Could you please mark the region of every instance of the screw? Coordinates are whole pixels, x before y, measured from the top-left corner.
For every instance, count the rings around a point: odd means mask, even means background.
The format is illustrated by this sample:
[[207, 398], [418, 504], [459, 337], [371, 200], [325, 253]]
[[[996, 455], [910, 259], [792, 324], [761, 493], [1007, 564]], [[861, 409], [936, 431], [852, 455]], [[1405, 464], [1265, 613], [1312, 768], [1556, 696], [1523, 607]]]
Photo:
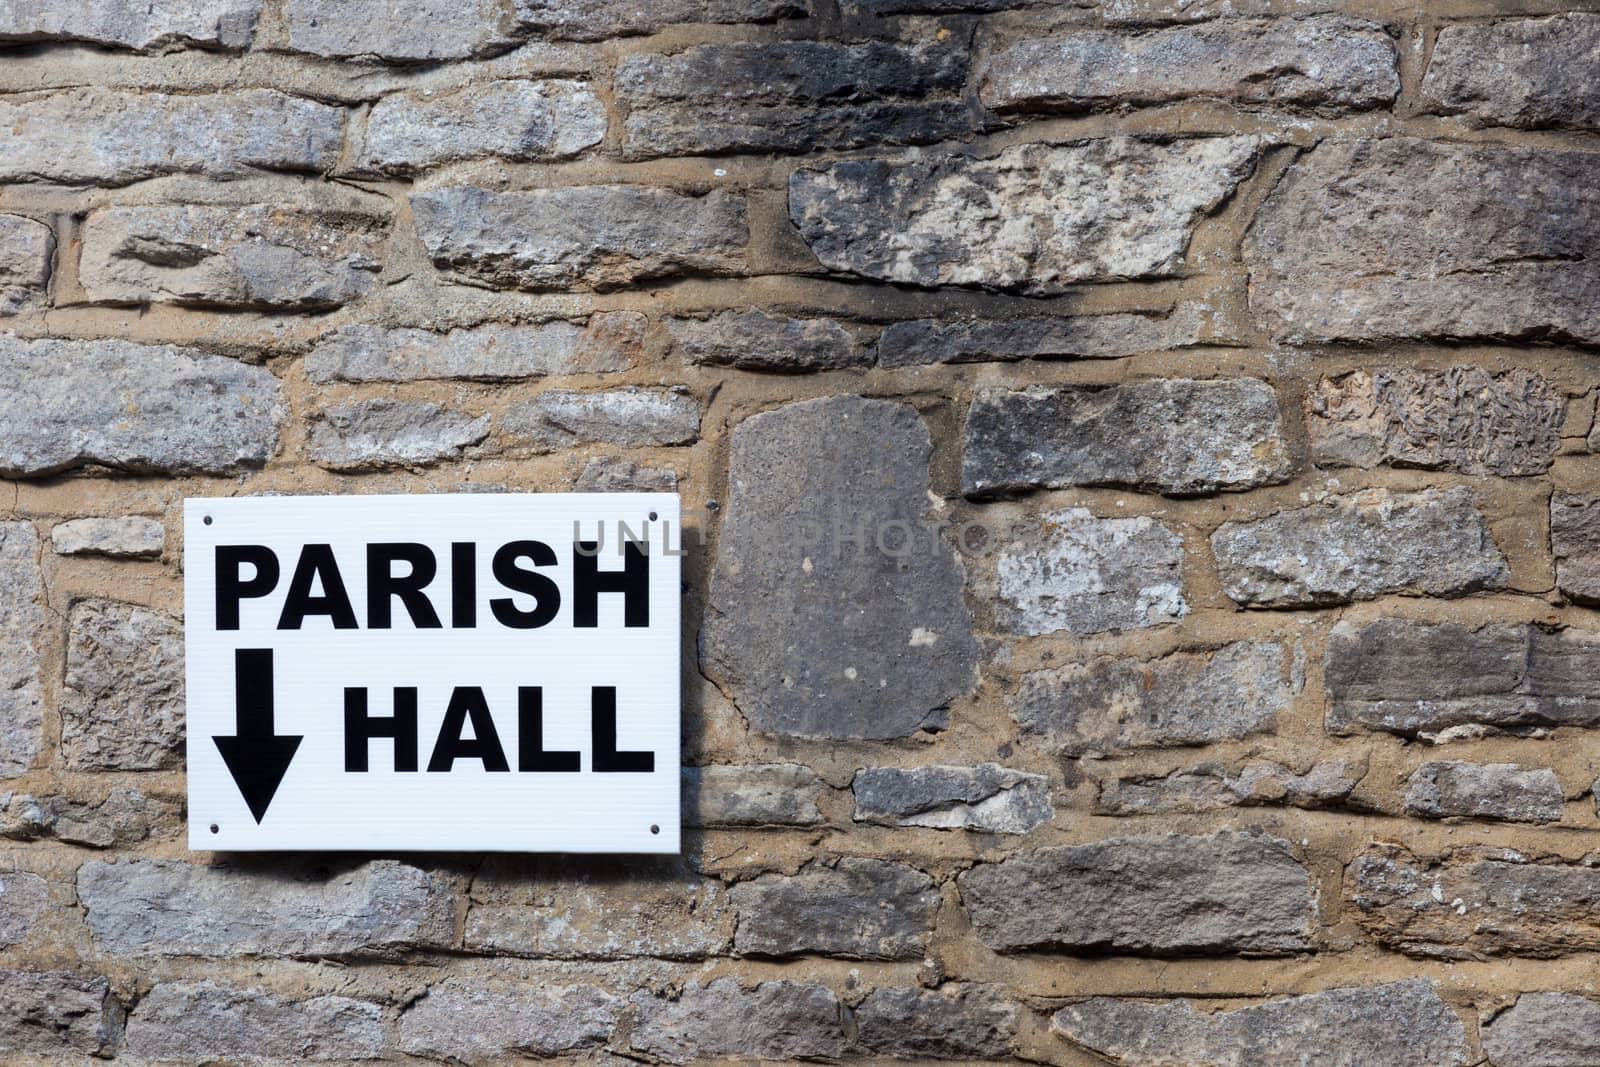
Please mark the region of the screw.
[[213, 517], [209, 515], [203, 517], [203, 523], [210, 526], [213, 522]]

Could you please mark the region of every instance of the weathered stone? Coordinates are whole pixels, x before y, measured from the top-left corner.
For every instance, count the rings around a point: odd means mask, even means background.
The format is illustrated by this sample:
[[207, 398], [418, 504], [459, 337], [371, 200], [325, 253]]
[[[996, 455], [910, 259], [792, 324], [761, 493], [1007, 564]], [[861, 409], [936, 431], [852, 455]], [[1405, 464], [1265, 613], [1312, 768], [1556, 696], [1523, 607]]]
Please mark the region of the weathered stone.
[[0, 779], [15, 776], [28, 768], [43, 750], [43, 700], [40, 639], [45, 627], [43, 582], [39, 566], [39, 539], [33, 525], [27, 521], [0, 522]]
[[668, 320], [667, 327], [678, 352], [691, 363], [699, 365], [730, 366], [742, 369], [794, 372], [831, 370], [871, 365], [871, 356], [836, 321], [825, 319], [799, 319], [771, 316], [755, 310], [742, 313], [726, 312], [704, 320], [675, 318]]
[[447, 882], [422, 870], [391, 860], [378, 860], [332, 872], [309, 870], [278, 860], [260, 867], [200, 866], [173, 860], [144, 860], [119, 863], [90, 861], [78, 869], [77, 890], [95, 940], [102, 950], [124, 956], [204, 956], [268, 955], [301, 958], [382, 956], [413, 948], [448, 949], [455, 946], [456, 896]]
[[526, 162], [568, 158], [600, 143], [606, 132], [605, 108], [592, 89], [578, 81], [502, 81], [476, 85], [449, 94], [408, 93], [389, 95], [374, 105], [367, 121], [365, 140], [359, 159], [361, 168], [402, 175], [449, 162], [486, 158]]
[[767, 981], [746, 991], [735, 978], [723, 977], [702, 986], [691, 980], [675, 999], [659, 998], [640, 991], [631, 998], [641, 1017], [629, 1038], [630, 1048], [678, 1064], [724, 1056], [779, 1060], [831, 1058], [841, 1055], [847, 1048], [837, 997], [824, 986], [786, 981]]
[[1555, 559], [1557, 584], [1561, 592], [1576, 602], [1588, 604], [1600, 603], [1600, 498], [1559, 492], [1552, 494], [1550, 509], [1550, 536]]
[[0, 837], [15, 840], [52, 839], [97, 848], [134, 844], [150, 839], [163, 829], [174, 831], [180, 826], [181, 804], [171, 800], [146, 795], [139, 788], [112, 788], [102, 799], [82, 800], [61, 796], [38, 797], [28, 794], [0, 793]]
[[1248, 105], [1313, 109], [1334, 113], [1387, 106], [1399, 92], [1396, 47], [1383, 27], [1373, 22], [1324, 15], [1305, 19], [1227, 20], [1146, 32], [1080, 30], [1066, 35], [1025, 40], [996, 55], [984, 74], [979, 95], [985, 106], [1002, 111], [1074, 111], [1114, 106], [1158, 104], [1200, 96]]
[[936, 991], [908, 988], [880, 988], [870, 993], [854, 1011], [858, 1044], [874, 1054], [902, 1058], [988, 1059], [1009, 1057], [1017, 1029], [1018, 1007], [995, 988], [977, 985], [948, 984]]
[[0, 181], [51, 181], [64, 183], [121, 185], [166, 174], [195, 173], [220, 178], [242, 178], [255, 169], [320, 172], [333, 167], [339, 153], [345, 116], [344, 110], [262, 88], [228, 93], [170, 94], [83, 87], [33, 97], [0, 101], [0, 128], [28, 133], [12, 137], [0, 165]]
[[374, 284], [385, 225], [376, 218], [336, 212], [305, 213], [263, 204], [235, 205], [194, 204], [113, 208], [91, 213], [83, 228], [80, 280], [91, 301], [115, 303], [156, 303], [250, 309], [311, 311], [335, 308], [360, 297]]
[[1285, 341], [1365, 341], [1389, 338], [1501, 338], [1600, 342], [1600, 183], [1594, 183], [1591, 153], [1439, 143], [1397, 137], [1372, 141], [1323, 141], [1289, 168], [1255, 217], [1243, 243], [1251, 306], [1266, 328]]
[[1082, 633], [1143, 628], [1177, 621], [1190, 610], [1183, 596], [1183, 552], [1181, 538], [1151, 518], [1100, 519], [1080, 507], [1048, 513], [1022, 525], [1015, 540], [1001, 552], [997, 565], [999, 597], [998, 620], [1004, 630], [1028, 636], [1063, 631]]
[[1049, 820], [1053, 813], [1047, 778], [987, 763], [972, 767], [932, 766], [903, 770], [895, 768], [870, 768], [856, 772], [852, 785], [855, 801], [855, 820], [890, 825], [972, 829], [992, 832], [1025, 833]]
[[1600, 124], [1600, 14], [1572, 13], [1550, 18], [1445, 25], [1440, 28], [1421, 87], [1423, 106], [1438, 113], [1468, 115], [1477, 123], [1527, 128], [1556, 127], [1595, 130]]
[[1381, 465], [1451, 470], [1474, 475], [1530, 476], [1547, 471], [1558, 449], [1566, 399], [1552, 383], [1535, 372], [1520, 369], [1493, 375], [1478, 367], [1457, 366], [1444, 371], [1425, 371], [1402, 368], [1352, 372], [1317, 382], [1305, 404], [1313, 462], [1321, 466], [1375, 467]]
[[184, 736], [184, 671], [182, 622], [168, 615], [139, 606], [108, 600], [84, 600], [73, 604], [69, 610], [67, 661], [61, 712], [61, 749], [66, 766], [76, 770], [143, 770], [171, 768], [182, 765]]
[[0, 314], [13, 314], [43, 303], [50, 276], [55, 243], [52, 230], [43, 223], [18, 215], [0, 214]]
[[226, 358], [168, 346], [152, 346], [117, 340], [24, 340], [0, 334], [0, 477], [42, 476], [93, 463], [139, 472], [226, 473], [263, 464], [276, 451], [282, 414], [280, 383], [269, 371]]
[[798, 402], [745, 419], [733, 430], [730, 463], [730, 495], [700, 643], [706, 675], [727, 691], [755, 731], [809, 737], [886, 739], [944, 727], [949, 702], [973, 689], [978, 653], [962, 591], [962, 569], [951, 548], [928, 526], [930, 434], [912, 406], [852, 396]]
[[1600, 1059], [1600, 1003], [1583, 996], [1557, 992], [1522, 993], [1510, 1008], [1485, 1021], [1481, 1028], [1483, 1048], [1491, 1067], [1586, 1067]]
[[367, 325], [347, 325], [326, 336], [305, 358], [306, 377], [318, 383], [458, 379], [491, 381], [629, 370], [639, 361], [645, 327], [644, 316], [631, 312], [611, 312], [593, 315], [583, 327], [560, 320], [531, 326], [493, 325], [440, 333], [417, 329], [393, 329]]
[[685, 825], [699, 827], [812, 825], [824, 821], [815, 801], [824, 786], [809, 768], [793, 764], [767, 764], [763, 765], [687, 767], [683, 769]]
[[478, 416], [442, 409], [432, 403], [395, 401], [379, 399], [326, 408], [312, 427], [309, 439], [311, 456], [318, 464], [336, 470], [357, 471], [409, 465], [421, 466], [460, 458], [463, 450], [487, 438], [491, 419], [489, 415]]
[[1471, 1061], [1461, 1019], [1440, 999], [1431, 981], [1411, 979], [1393, 984], [1332, 990], [1262, 1003], [1235, 1010], [1207, 1011], [1188, 999], [1154, 1004], [1101, 996], [1066, 1006], [1052, 1017], [1052, 1031], [1122, 1067], [1296, 1067], [1313, 1061], [1321, 1067], [1455, 1067]]
[[160, 982], [152, 988], [127, 1019], [124, 1054], [154, 1060], [187, 1060], [197, 1058], [312, 1060], [374, 1059], [382, 1056], [384, 1041], [384, 1010], [376, 1003], [334, 995], [315, 996], [302, 1001], [290, 1000], [263, 989], [233, 987], [207, 980], [196, 982]]
[[504, 420], [504, 430], [540, 452], [557, 451], [577, 445], [599, 443], [632, 448], [693, 444], [698, 438], [701, 414], [700, 403], [685, 391], [630, 386], [598, 392], [548, 390], [529, 401], [512, 406]]
[[468, 186], [413, 193], [410, 200], [419, 235], [436, 267], [453, 272], [461, 279], [498, 288], [547, 289], [554, 288], [611, 289], [641, 281], [686, 274], [729, 274], [743, 270], [747, 230], [743, 199], [720, 190], [701, 195], [634, 186], [614, 185], [499, 192]]
[[1070, 145], [1026, 144], [1009, 147], [988, 160], [943, 153], [904, 163], [867, 158], [836, 163], [822, 170], [798, 169], [790, 180], [790, 216], [825, 267], [881, 280], [922, 286], [973, 285], [1042, 295], [1060, 292], [1076, 282], [1167, 276], [1182, 273], [1186, 248], [1198, 219], [1221, 203], [1253, 169], [1257, 141], [1248, 137], [1222, 137], [1158, 143], [1118, 137]]
[[1514, 764], [1477, 764], [1460, 761], [1431, 761], [1421, 765], [1408, 780], [1404, 800], [1406, 814], [1430, 818], [1465, 817], [1536, 823], [1561, 821], [1564, 795], [1554, 772], [1548, 769], [1523, 769]]
[[87, 977], [61, 972], [31, 972], [0, 969], [0, 1016], [7, 1024], [0, 1027], [0, 1052], [55, 1057], [70, 1053], [104, 1057], [112, 1056], [121, 1034], [123, 1017], [119, 1003], [110, 993], [108, 981], [102, 977]]
[[832, 867], [815, 863], [796, 876], [766, 875], [735, 885], [730, 892], [739, 917], [734, 946], [739, 955], [782, 956], [811, 953], [869, 959], [906, 959], [919, 957], [926, 947], [939, 893], [931, 878], [912, 867], [874, 859], [845, 858]]
[[511, 46], [511, 36], [500, 26], [502, 5], [494, 0], [409, 0], [401, 16], [389, 0], [284, 0], [281, 18], [284, 25], [279, 46], [290, 51], [328, 57], [372, 56], [388, 60], [414, 62], [462, 59], [502, 51]]
[[165, 528], [160, 521], [136, 516], [108, 518], [82, 518], [59, 523], [52, 528], [51, 539], [53, 550], [59, 555], [98, 555], [116, 558], [152, 558], [160, 556], [165, 544]]
[[87, 0], [66, 6], [47, 0], [0, 0], [0, 42], [78, 41], [142, 51], [175, 44], [197, 45], [214, 49], [240, 50], [250, 46], [262, 0]]
[[1225, 594], [1239, 604], [1258, 607], [1299, 607], [1346, 603], [1402, 592], [1449, 597], [1505, 587], [1510, 573], [1468, 486], [1408, 493], [1374, 489], [1249, 521], [1224, 523], [1212, 536], [1211, 544]]
[[0, 873], [0, 949], [26, 940], [40, 918], [50, 907], [48, 886], [43, 878], [27, 872], [12, 871]]
[[1205, 812], [1229, 808], [1272, 804], [1314, 809], [1337, 807], [1347, 799], [1365, 773], [1365, 767], [1338, 759], [1315, 764], [1304, 775], [1274, 763], [1252, 763], [1235, 772], [1222, 763], [1209, 762], [1161, 777], [1139, 776], [1112, 779], [1102, 784], [1094, 806], [1097, 814], [1128, 815]]
[[670, 469], [643, 466], [630, 460], [613, 457], [596, 457], [586, 461], [574, 484], [575, 492], [670, 492], [677, 490], [678, 480], [677, 473]]
[[684, 23], [755, 23], [804, 16], [810, 12], [807, 0], [656, 0], [644, 5], [632, 0], [513, 0], [513, 9], [519, 29], [545, 37], [584, 41], [653, 33], [669, 25]]
[[430, 988], [426, 996], [406, 1010], [400, 1022], [399, 1049], [410, 1054], [473, 1064], [495, 1061], [508, 1056], [552, 1056], [575, 1049], [591, 1047], [608, 1040], [624, 1002], [594, 986], [515, 983], [452, 978]]
[[966, 35], [946, 33], [932, 42], [913, 47], [882, 41], [847, 44], [800, 40], [765, 43], [746, 42], [703, 45], [670, 55], [646, 53], [622, 57], [614, 77], [617, 102], [626, 108], [621, 151], [629, 158], [731, 152], [811, 152], [820, 148], [845, 149], [884, 144], [917, 144], [964, 137], [977, 130], [976, 116], [960, 96], [967, 78], [968, 54]]
[[1112, 953], [1154, 956], [1239, 954], [1265, 956], [1288, 955], [1309, 949], [1316, 909], [1309, 876], [1284, 841], [1254, 833], [1223, 831], [1209, 837], [1168, 835], [1114, 838], [1091, 844], [1018, 852], [997, 863], [979, 863], [958, 878], [963, 903], [981, 940], [998, 952], [1054, 950], [1082, 954]]
[[1200, 342], [1203, 310], [1198, 304], [1184, 303], [1163, 316], [1140, 314], [1115, 314], [977, 321], [919, 320], [895, 323], [884, 329], [877, 346], [880, 366], [892, 367], [944, 363], [1069, 358], [1112, 358], [1191, 346]]
[[1240, 490], [1287, 480], [1292, 469], [1274, 389], [1256, 378], [1199, 381], [1185, 379], [1144, 381], [1108, 386], [1033, 387], [1022, 391], [983, 390], [969, 406], [965, 429], [963, 492], [970, 497], [994, 496], [1034, 488], [1057, 488], [1079, 485], [1123, 485], [1173, 494], [1207, 493], [1221, 489]]

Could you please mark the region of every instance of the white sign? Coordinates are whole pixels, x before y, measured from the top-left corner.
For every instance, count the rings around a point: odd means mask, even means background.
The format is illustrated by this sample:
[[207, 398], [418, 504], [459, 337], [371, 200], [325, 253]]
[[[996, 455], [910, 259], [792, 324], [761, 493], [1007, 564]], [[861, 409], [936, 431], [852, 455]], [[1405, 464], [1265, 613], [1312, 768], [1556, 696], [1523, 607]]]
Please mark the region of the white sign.
[[679, 850], [679, 556], [683, 547], [675, 494], [487, 494], [199, 499], [185, 501], [185, 595], [189, 847], [206, 850], [413, 850], [674, 853]]

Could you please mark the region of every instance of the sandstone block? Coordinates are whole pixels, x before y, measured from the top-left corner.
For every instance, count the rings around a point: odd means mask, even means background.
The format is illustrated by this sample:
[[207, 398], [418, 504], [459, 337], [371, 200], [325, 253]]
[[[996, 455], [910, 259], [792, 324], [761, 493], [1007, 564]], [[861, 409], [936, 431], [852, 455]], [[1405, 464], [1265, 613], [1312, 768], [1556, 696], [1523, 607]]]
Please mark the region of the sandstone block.
[[971, 321], [919, 320], [893, 323], [883, 331], [878, 343], [879, 365], [897, 367], [931, 364], [1069, 358], [1116, 358], [1141, 353], [1181, 348], [1200, 343], [1203, 311], [1198, 304], [1180, 304], [1167, 315], [1115, 314]]
[[86, 0], [80, 4], [61, 5], [45, 0], [0, 0], [0, 42], [76, 41], [140, 51], [180, 44], [232, 51], [248, 48], [255, 31], [262, 0]]
[[1462, 817], [1536, 823], [1561, 821], [1564, 794], [1554, 772], [1548, 769], [1523, 769], [1514, 764], [1477, 764], [1461, 761], [1431, 761], [1421, 765], [1408, 780], [1404, 801], [1407, 814], [1430, 818]]
[[809, 768], [793, 764], [767, 764], [763, 765], [687, 767], [683, 769], [685, 825], [705, 827], [753, 826], [804, 826], [822, 822], [823, 818], [815, 803], [824, 785]]
[[369, 112], [360, 168], [405, 175], [445, 163], [484, 158], [526, 162], [566, 159], [600, 143], [606, 132], [605, 108], [592, 89], [583, 82], [501, 80], [449, 93], [399, 93], [382, 98]]
[[647, 5], [630, 0], [513, 0], [512, 6], [517, 25], [522, 31], [553, 39], [595, 41], [611, 37], [651, 34], [670, 25], [686, 23], [730, 24], [758, 23], [804, 16], [811, 10], [805, 0], [655, 0]]
[[183, 1060], [202, 1057], [258, 1059], [271, 1057], [297, 1061], [374, 1059], [382, 1056], [384, 1041], [384, 1011], [378, 1004], [342, 996], [322, 995], [297, 1002], [259, 988], [240, 988], [206, 980], [195, 982], [159, 982], [140, 1002], [127, 1021], [124, 1049], [128, 1055], [155, 1060]]
[[43, 700], [40, 639], [45, 625], [43, 579], [39, 568], [37, 531], [26, 521], [0, 522], [0, 779], [15, 776], [28, 768], [43, 750]]
[[461, 457], [463, 450], [484, 440], [489, 435], [490, 415], [473, 416], [425, 402], [409, 402], [378, 399], [325, 408], [310, 430], [309, 443], [311, 456], [316, 463], [334, 470], [356, 471], [398, 466], [421, 466]]
[[1235, 772], [1219, 762], [1208, 762], [1161, 777], [1139, 776], [1116, 778], [1102, 784], [1094, 805], [1097, 814], [1128, 815], [1207, 812], [1236, 807], [1280, 805], [1311, 809], [1332, 808], [1344, 803], [1364, 775], [1366, 767], [1339, 759], [1317, 763], [1302, 775], [1275, 763], [1252, 763]]
[[175, 832], [181, 824], [182, 806], [180, 802], [146, 794], [139, 789], [118, 787], [101, 796], [83, 799], [57, 795], [41, 797], [23, 793], [0, 793], [0, 838], [25, 841], [51, 839], [94, 848], [136, 844], [166, 832]]
[[574, 484], [575, 492], [670, 492], [678, 489], [677, 473], [671, 469], [650, 467], [617, 457], [595, 457], [586, 461]]
[[511, 46], [511, 36], [502, 26], [501, 5], [491, 0], [409, 0], [402, 18], [388, 0], [285, 0], [282, 11], [282, 39], [279, 46], [289, 51], [334, 58], [369, 56], [392, 61], [420, 62], [465, 59], [504, 50]]
[[184, 737], [184, 667], [182, 622], [169, 615], [130, 604], [107, 600], [84, 600], [73, 604], [69, 610], [67, 664], [61, 711], [63, 760], [74, 770], [151, 770], [182, 766]]
[[632, 386], [596, 392], [548, 390], [529, 401], [512, 406], [502, 424], [507, 432], [539, 452], [551, 452], [586, 444], [604, 444], [633, 448], [694, 444], [699, 435], [701, 412], [700, 402], [686, 391]]
[[1600, 1057], [1600, 1004], [1583, 996], [1557, 992], [1522, 993], [1511, 1007], [1486, 1021], [1482, 1028], [1482, 1044], [1491, 1067], [1511, 1067], [1536, 1064], [1548, 1067], [1580, 1067]]
[[629, 1040], [630, 1048], [678, 1064], [725, 1056], [756, 1057], [773, 1060], [832, 1058], [841, 1055], [847, 1047], [837, 997], [824, 986], [786, 981], [767, 981], [746, 990], [731, 976], [713, 980], [703, 986], [691, 980], [676, 998], [655, 997], [640, 991], [631, 998], [641, 1017]]
[[59, 555], [97, 555], [115, 558], [152, 558], [160, 556], [165, 544], [165, 528], [160, 521], [136, 516], [108, 518], [87, 518], [70, 520], [54, 525], [51, 534], [52, 549]]
[[[14, 314], [44, 303], [51, 270], [55, 242], [52, 230], [46, 225], [33, 219], [16, 215], [0, 214], [0, 314]], [[0, 19], [5, 10], [0, 6]]]
[[1040, 775], [1029, 774], [988, 763], [971, 767], [933, 766], [910, 769], [872, 768], [858, 771], [852, 785], [855, 801], [855, 820], [889, 825], [971, 829], [990, 832], [1025, 833], [1049, 820], [1053, 813], [1047, 779]]
[[812, 953], [868, 959], [915, 959], [925, 950], [938, 894], [931, 878], [912, 867], [874, 859], [846, 858], [831, 867], [815, 864], [796, 876], [766, 875], [736, 885], [730, 892], [739, 917], [733, 948], [739, 955], [784, 956]]
[[530, 326], [493, 325], [435, 333], [427, 330], [358, 325], [343, 326], [323, 338], [304, 358], [307, 377], [318, 383], [456, 379], [494, 381], [627, 370], [638, 364], [645, 327], [644, 316], [631, 312], [609, 312], [593, 315], [583, 326], [561, 320]]
[[413, 1055], [479, 1064], [517, 1056], [547, 1057], [600, 1044], [610, 1037], [623, 1001], [591, 985], [530, 984], [451, 978], [430, 989], [428, 995], [407, 1010], [400, 1021], [399, 1049]]
[[754, 310], [742, 313], [726, 312], [704, 320], [677, 318], [668, 320], [667, 327], [678, 352], [692, 364], [736, 367], [741, 369], [798, 372], [830, 370], [871, 365], [870, 352], [855, 343], [847, 331], [834, 320], [778, 317]]
[[48, 884], [38, 875], [21, 871], [0, 872], [0, 949], [25, 941], [39, 920], [50, 908]]
[[111, 1057], [122, 1034], [123, 1013], [119, 1003], [110, 993], [108, 981], [102, 977], [89, 977], [63, 972], [34, 972], [0, 969], [0, 1018], [8, 1022], [0, 1031], [0, 1052], [51, 1058], [69, 1055]]
[[899, 1058], [985, 1059], [1009, 1057], [1017, 1031], [1018, 1007], [994, 987], [950, 983], [935, 991], [910, 988], [879, 988], [870, 993], [855, 1010], [858, 1044], [875, 1055]]
[[1556, 491], [1552, 496], [1550, 508], [1550, 535], [1555, 558], [1557, 585], [1562, 593], [1579, 603], [1600, 603], [1600, 498]]
[[1447, 25], [1440, 29], [1421, 88], [1424, 106], [1438, 113], [1467, 115], [1475, 124], [1533, 128], [1549, 127], [1596, 130], [1600, 123], [1600, 15], [1576, 12], [1555, 17]]

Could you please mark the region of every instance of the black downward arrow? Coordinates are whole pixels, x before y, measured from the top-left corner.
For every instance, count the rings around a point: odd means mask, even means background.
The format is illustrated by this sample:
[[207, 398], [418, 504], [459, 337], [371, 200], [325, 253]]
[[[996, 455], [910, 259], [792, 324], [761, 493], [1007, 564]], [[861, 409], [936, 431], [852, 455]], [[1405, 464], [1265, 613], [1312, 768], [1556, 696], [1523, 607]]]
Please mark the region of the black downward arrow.
[[261, 822], [304, 736], [274, 735], [273, 649], [236, 649], [235, 654], [236, 680], [236, 735], [212, 737], [257, 823]]

